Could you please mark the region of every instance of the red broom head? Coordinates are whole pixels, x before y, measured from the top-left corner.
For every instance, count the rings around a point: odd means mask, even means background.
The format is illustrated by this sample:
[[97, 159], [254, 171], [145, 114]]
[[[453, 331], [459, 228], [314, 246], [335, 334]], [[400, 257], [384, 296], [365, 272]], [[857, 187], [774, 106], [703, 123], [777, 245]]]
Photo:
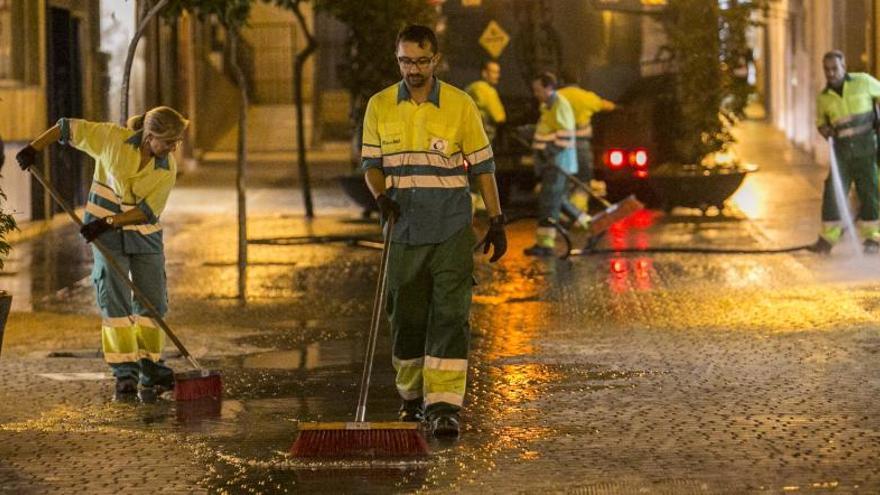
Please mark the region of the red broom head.
[[175, 375], [174, 399], [178, 401], [187, 401], [205, 398], [211, 398], [217, 400], [222, 399], [222, 376], [218, 371], [200, 370], [188, 371], [190, 372], [179, 373]]
[[417, 429], [312, 429], [300, 431], [298, 437], [289, 451], [294, 457], [307, 458], [352, 458], [411, 457], [426, 456], [429, 451], [426, 441]]
[[598, 235], [605, 231], [615, 223], [643, 209], [644, 205], [635, 196], [631, 195], [623, 200], [612, 205], [592, 218], [590, 224], [590, 235]]

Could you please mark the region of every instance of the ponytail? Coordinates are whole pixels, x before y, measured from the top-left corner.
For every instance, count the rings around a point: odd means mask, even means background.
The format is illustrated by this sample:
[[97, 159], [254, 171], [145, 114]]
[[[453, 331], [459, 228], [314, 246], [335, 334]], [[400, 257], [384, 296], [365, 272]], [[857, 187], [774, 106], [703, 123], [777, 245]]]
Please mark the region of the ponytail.
[[188, 120], [175, 110], [166, 106], [160, 106], [152, 109], [143, 114], [131, 117], [127, 122], [127, 127], [136, 131], [143, 131], [143, 137], [152, 136], [158, 139], [169, 140], [182, 138], [185, 130], [189, 124]]
[[136, 115], [131, 117], [127, 120], [127, 127], [136, 131], [143, 129], [145, 114]]

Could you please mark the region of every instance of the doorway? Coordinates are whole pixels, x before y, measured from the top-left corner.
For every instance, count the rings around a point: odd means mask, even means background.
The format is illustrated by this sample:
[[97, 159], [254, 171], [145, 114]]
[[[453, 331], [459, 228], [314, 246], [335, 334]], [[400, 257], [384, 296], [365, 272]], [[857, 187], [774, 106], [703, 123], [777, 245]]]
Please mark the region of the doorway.
[[[80, 21], [65, 8], [49, 7], [47, 13], [47, 96], [48, 122], [53, 125], [60, 117], [81, 117], [83, 110], [83, 98], [80, 39]], [[48, 176], [60, 194], [67, 202], [75, 207], [84, 204], [87, 197], [90, 175], [83, 167], [84, 160], [81, 154], [68, 147], [51, 146], [49, 154]], [[62, 210], [54, 204], [38, 183], [34, 183], [32, 199], [33, 219], [45, 219]]]

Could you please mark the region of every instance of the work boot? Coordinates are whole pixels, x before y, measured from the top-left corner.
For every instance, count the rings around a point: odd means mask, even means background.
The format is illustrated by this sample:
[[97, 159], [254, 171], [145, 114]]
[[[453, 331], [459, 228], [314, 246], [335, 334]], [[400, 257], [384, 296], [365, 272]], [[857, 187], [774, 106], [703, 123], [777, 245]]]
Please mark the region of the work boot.
[[542, 246], [536, 244], [528, 248], [524, 249], [523, 253], [528, 256], [543, 257], [551, 257], [555, 254], [553, 248]]
[[171, 398], [165, 395], [173, 391], [174, 386], [173, 383], [169, 386], [162, 385], [148, 386], [142, 386], [138, 392], [138, 397], [142, 403], [155, 403], [160, 399], [166, 399]]
[[458, 437], [460, 433], [460, 423], [458, 414], [454, 413], [445, 413], [434, 415], [430, 421], [430, 428], [434, 437], [439, 438], [446, 438], [453, 439]]
[[831, 252], [833, 245], [823, 237], [819, 237], [817, 241], [813, 244], [808, 247], [808, 251], [819, 254], [823, 255], [827, 255]]
[[133, 378], [117, 378], [115, 386], [114, 400], [120, 402], [126, 402], [133, 401], [137, 396], [138, 391], [137, 386], [137, 381]]
[[880, 250], [880, 244], [877, 240], [871, 239], [866, 239], [863, 244], [864, 254], [877, 254]]
[[399, 420], [402, 422], [421, 422], [425, 419], [424, 403], [422, 398], [403, 401], [399, 411]]

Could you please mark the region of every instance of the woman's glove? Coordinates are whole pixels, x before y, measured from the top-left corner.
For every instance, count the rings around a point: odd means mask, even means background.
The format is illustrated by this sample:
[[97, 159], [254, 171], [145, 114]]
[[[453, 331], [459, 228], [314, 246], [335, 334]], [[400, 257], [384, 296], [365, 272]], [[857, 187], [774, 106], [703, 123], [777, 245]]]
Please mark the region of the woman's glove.
[[32, 165], [36, 164], [39, 156], [39, 152], [31, 145], [27, 145], [26, 147], [19, 151], [16, 155], [16, 159], [20, 167], [23, 171], [27, 171]]
[[86, 242], [92, 242], [103, 233], [113, 229], [113, 227], [106, 219], [103, 218], [95, 220], [83, 226], [80, 230], [81, 235], [85, 238]]

